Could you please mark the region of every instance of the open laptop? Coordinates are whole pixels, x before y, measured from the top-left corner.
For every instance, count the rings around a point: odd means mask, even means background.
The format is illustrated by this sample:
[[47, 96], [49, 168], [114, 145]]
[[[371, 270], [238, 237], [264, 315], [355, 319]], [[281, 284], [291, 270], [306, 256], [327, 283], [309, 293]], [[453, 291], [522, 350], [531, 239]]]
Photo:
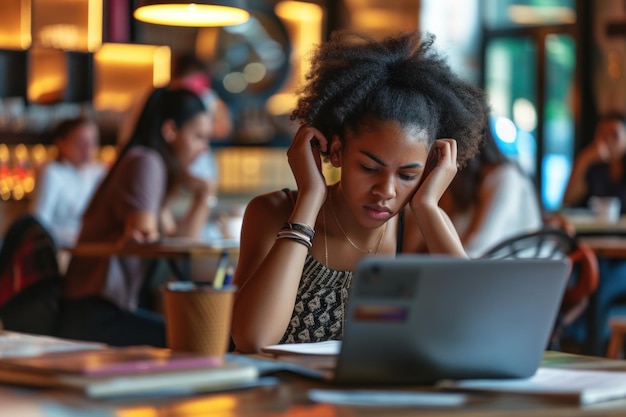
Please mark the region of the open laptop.
[[[339, 348], [338, 358], [308, 355], [280, 357], [296, 364], [307, 364], [307, 369], [295, 366], [288, 369], [308, 376], [325, 378], [341, 384], [430, 384], [443, 379], [527, 377], [533, 375], [539, 365], [553, 329], [570, 271], [569, 261], [537, 259], [495, 260], [470, 260], [444, 256], [420, 255], [405, 255], [397, 257], [367, 257], [355, 269], [345, 320], [344, 337]], [[297, 349], [297, 345], [279, 345]], [[334, 347], [323, 342], [323, 348]]]
[[551, 334], [570, 272], [570, 265], [568, 260], [523, 259], [511, 260], [469, 260], [443, 256], [406, 255], [398, 257], [367, 257], [356, 266], [345, 321], [344, 336], [334, 374], [333, 381], [340, 383], [412, 384], [433, 383], [442, 379], [527, 377], [533, 375], [539, 365]]

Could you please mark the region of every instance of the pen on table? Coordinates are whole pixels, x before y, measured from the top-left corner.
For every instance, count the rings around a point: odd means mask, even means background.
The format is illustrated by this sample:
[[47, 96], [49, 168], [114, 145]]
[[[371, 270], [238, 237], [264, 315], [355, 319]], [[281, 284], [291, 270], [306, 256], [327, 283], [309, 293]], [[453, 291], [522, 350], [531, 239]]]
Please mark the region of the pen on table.
[[213, 289], [221, 289], [224, 284], [226, 273], [226, 268], [228, 264], [229, 256], [229, 251], [221, 251], [220, 257], [218, 261], [216, 273], [213, 282]]
[[231, 265], [229, 265], [226, 269], [226, 271], [223, 286], [229, 286], [232, 282], [234, 275], [234, 267]]

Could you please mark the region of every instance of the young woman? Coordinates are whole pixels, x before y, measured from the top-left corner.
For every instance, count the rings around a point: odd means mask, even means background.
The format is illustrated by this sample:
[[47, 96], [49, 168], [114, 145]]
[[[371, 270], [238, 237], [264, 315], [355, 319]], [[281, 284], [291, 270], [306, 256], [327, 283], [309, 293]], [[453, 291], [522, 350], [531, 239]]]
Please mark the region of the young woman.
[[[459, 238], [449, 219], [437, 204], [456, 173], [458, 164], [474, 154], [482, 137], [485, 124], [484, 93], [453, 74], [443, 58], [433, 48], [433, 39], [410, 33], [378, 41], [356, 34], [340, 32], [319, 47], [312, 61], [312, 69], [292, 117], [302, 123], [287, 153], [298, 191], [279, 191], [255, 197], [249, 204], [244, 217], [239, 260], [234, 282], [239, 288], [235, 302], [231, 335], [239, 352], [254, 352], [266, 345], [282, 342], [305, 342], [340, 339], [343, 333], [343, 317], [353, 268], [360, 259], [368, 255], [425, 252], [466, 256]], [[341, 170], [341, 181], [328, 187], [321, 170], [322, 158]]]
[[[198, 234], [208, 215], [207, 199], [213, 191], [210, 183], [191, 176], [187, 170], [192, 161], [207, 148], [211, 127], [210, 117], [199, 97], [190, 91], [161, 89], [154, 92], [148, 100], [129, 142], [93, 197], [84, 217], [79, 242], [109, 242], [123, 245], [129, 242], [151, 242], [163, 235], [194, 236]], [[165, 345], [163, 318], [137, 309], [138, 296], [144, 276], [144, 266], [140, 259], [115, 257], [109, 258], [72, 257], [65, 280], [61, 336], [78, 339], [102, 341], [114, 345], [148, 344]], [[166, 215], [168, 196], [181, 184], [190, 189], [194, 197], [187, 213], [178, 224], [174, 222], [171, 215]]]
[[621, 201], [621, 212], [626, 214], [626, 118], [622, 113], [610, 112], [600, 116], [592, 142], [580, 151], [575, 160], [562, 201], [564, 206], [587, 206], [592, 196], [619, 197]]
[[35, 197], [32, 210], [34, 214], [50, 232], [58, 246], [73, 246], [80, 230], [82, 215], [93, 193], [106, 173], [106, 167], [102, 164], [95, 161], [99, 143], [99, 133], [98, 128], [94, 121], [86, 117], [82, 116], [76, 118], [63, 120], [51, 132], [52, 141], [56, 145], [58, 152], [57, 160], [49, 162], [43, 167], [38, 176]]

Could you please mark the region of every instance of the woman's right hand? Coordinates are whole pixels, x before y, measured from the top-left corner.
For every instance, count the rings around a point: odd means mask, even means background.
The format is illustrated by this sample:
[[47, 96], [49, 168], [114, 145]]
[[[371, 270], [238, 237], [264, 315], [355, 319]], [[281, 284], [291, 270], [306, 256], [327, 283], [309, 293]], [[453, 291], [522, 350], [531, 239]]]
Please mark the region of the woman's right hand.
[[300, 127], [295, 136], [294, 139], [287, 152], [289, 164], [294, 175], [298, 188], [299, 195], [312, 195], [325, 197], [326, 189], [326, 182], [322, 172], [322, 164], [320, 152], [327, 152], [329, 145], [327, 138], [317, 129], [307, 124]]

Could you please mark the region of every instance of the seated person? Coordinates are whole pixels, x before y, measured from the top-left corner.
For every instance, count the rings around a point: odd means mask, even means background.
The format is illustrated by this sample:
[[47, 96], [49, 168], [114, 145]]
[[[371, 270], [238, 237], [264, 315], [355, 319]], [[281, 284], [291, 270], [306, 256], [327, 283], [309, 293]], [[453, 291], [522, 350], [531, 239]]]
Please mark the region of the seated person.
[[626, 151], [626, 120], [621, 113], [610, 112], [601, 116], [596, 126], [594, 137], [592, 142], [581, 150], [576, 157], [562, 201], [563, 206], [588, 206], [589, 200], [592, 196], [620, 197], [622, 214], [626, 212], [626, 171], [625, 167]]
[[95, 122], [86, 117], [77, 118], [64, 120], [56, 126], [51, 133], [52, 139], [58, 150], [58, 159], [44, 165], [37, 178], [35, 194], [32, 208], [32, 212], [52, 235], [58, 247], [70, 247], [74, 245], [80, 229], [82, 215], [93, 193], [106, 172], [106, 167], [94, 160], [99, 146], [99, 132]]
[[[617, 197], [621, 200], [621, 212], [626, 213], [626, 119], [622, 113], [609, 112], [599, 117], [592, 142], [586, 146], [577, 154], [562, 202], [565, 207], [583, 206], [588, 207], [590, 198], [594, 196]], [[579, 340], [587, 344], [585, 352], [595, 355], [605, 354], [609, 331], [608, 320], [615, 305], [623, 305], [626, 297], [626, 261], [619, 259], [598, 258], [600, 280], [594, 296], [594, 301], [581, 319], [589, 323], [596, 332], [598, 337], [593, 338], [586, 334], [586, 323], [581, 322]]]
[[485, 140], [481, 145], [479, 153], [466, 164], [458, 173], [442, 199], [441, 205], [451, 218], [460, 236], [466, 251], [472, 257], [478, 257], [497, 244], [515, 235], [534, 231], [543, 227], [542, 215], [534, 184], [515, 162], [508, 159], [499, 148], [490, 130], [487, 129]]
[[[93, 197], [85, 213], [78, 244], [85, 242], [107, 242], [120, 245], [155, 241], [162, 235], [197, 237], [210, 212], [207, 201], [213, 194], [214, 190], [211, 183], [189, 174], [189, 166], [196, 157], [207, 149], [211, 128], [210, 117], [200, 98], [190, 91], [161, 89], [154, 92], [146, 103], [130, 141], [121, 152], [117, 160]], [[104, 342], [113, 345], [128, 345], [145, 344], [159, 346], [165, 346], [164, 322], [161, 316], [138, 309], [138, 298], [145, 274], [143, 260], [132, 257], [73, 257], [67, 271], [64, 287], [60, 336], [69, 338]], [[176, 223], [168, 213], [167, 203], [178, 186], [184, 186], [191, 191], [193, 198], [186, 214]]]
[[[449, 218], [439, 206], [439, 200], [457, 172], [457, 164], [472, 156], [477, 150], [486, 123], [484, 92], [456, 76], [433, 46], [433, 40], [414, 31], [379, 42], [362, 35], [339, 32], [319, 47], [313, 59], [312, 68], [293, 115], [301, 124], [286, 154], [299, 189], [272, 192], [255, 197], [247, 206], [244, 215], [240, 251], [234, 282], [239, 288], [234, 303], [232, 336], [238, 351], [255, 352], [267, 345], [279, 343], [315, 342], [342, 338], [345, 309], [354, 267], [365, 256], [424, 252], [468, 257]], [[341, 170], [340, 182], [328, 186], [321, 168], [322, 158]]]
[[[210, 142], [227, 140], [231, 134], [233, 129], [229, 108], [211, 87], [206, 63], [197, 58], [194, 54], [185, 53], [175, 57], [172, 64], [171, 80], [167, 88], [172, 89], [187, 89], [200, 96], [211, 117], [212, 128]], [[189, 171], [194, 177], [201, 178], [212, 182], [216, 189], [219, 177], [218, 167], [210, 143], [206, 150], [197, 157], [191, 165]], [[118, 134], [118, 143], [122, 146], [126, 144], [132, 132], [133, 127], [146, 100], [145, 96], [140, 96], [134, 101], [122, 122]], [[207, 222], [200, 236], [205, 240], [210, 241], [221, 238], [220, 231], [215, 222]], [[216, 206], [218, 202], [216, 198], [211, 200], [211, 205]]]

